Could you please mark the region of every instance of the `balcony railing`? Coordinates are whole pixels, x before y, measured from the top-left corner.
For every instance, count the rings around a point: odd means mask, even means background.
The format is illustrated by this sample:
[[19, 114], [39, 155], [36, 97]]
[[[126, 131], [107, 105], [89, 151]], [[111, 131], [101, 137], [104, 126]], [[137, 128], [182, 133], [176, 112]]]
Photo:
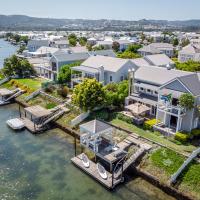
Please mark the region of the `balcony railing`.
[[173, 106], [173, 105], [161, 102], [158, 103], [158, 108], [159, 110], [163, 110], [163, 111], [177, 115], [184, 115], [186, 112], [185, 108], [183, 108], [179, 106]]

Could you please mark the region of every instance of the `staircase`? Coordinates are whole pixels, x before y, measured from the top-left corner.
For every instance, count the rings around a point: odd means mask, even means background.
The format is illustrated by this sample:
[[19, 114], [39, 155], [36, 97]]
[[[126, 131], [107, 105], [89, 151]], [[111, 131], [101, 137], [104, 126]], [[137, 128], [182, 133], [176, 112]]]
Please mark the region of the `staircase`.
[[23, 91], [19, 89], [17, 89], [15, 93], [8, 98], [3, 101], [7, 102], [19, 96], [23, 93]]
[[177, 178], [178, 178], [183, 171], [192, 161], [194, 159], [200, 154], [200, 148], [199, 148], [194, 151], [193, 152], [189, 157], [187, 160], [185, 160], [181, 167], [180, 167], [176, 173], [171, 176], [170, 183], [172, 184], [176, 183]]
[[41, 90], [40, 88], [39, 90], [38, 90], [34, 92], [28, 96], [27, 96], [25, 100], [28, 102], [30, 100], [40, 94]]

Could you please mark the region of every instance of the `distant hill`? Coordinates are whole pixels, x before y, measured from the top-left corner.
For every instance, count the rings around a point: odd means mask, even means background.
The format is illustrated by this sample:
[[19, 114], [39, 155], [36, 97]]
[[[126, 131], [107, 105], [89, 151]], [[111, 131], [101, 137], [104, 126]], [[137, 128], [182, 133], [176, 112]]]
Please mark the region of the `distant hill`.
[[62, 19], [44, 18], [40, 18], [32, 17], [21, 15], [10, 15], [8, 16], [4, 15], [0, 15], [0, 30], [55, 30], [59, 29], [60, 30], [117, 30], [115, 31], [124, 30], [187, 30], [193, 30], [197, 31], [200, 30], [200, 20], [175, 21], [159, 20], [148, 20], [144, 19], [137, 21], [115, 20], [108, 20], [104, 19], [98, 20], [71, 19]]

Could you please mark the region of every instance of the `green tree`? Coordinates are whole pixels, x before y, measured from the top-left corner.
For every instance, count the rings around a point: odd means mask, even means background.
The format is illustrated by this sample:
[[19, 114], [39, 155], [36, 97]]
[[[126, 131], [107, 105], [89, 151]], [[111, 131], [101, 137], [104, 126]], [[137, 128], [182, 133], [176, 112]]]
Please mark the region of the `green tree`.
[[79, 43], [81, 46], [85, 46], [87, 42], [87, 38], [85, 37], [80, 37], [79, 39]]
[[73, 33], [68, 36], [68, 40], [73, 39], [75, 39], [77, 42], [77, 36]]
[[29, 60], [19, 58], [16, 56], [14, 55], [9, 58], [5, 59], [4, 64], [4, 66], [2, 70], [4, 74], [4, 75], [9, 76], [19, 76], [17, 77], [21, 78], [32, 76], [35, 76], [36, 74], [36, 72], [33, 67], [28, 61]]
[[127, 51], [126, 51], [122, 53], [118, 53], [117, 57], [120, 58], [127, 59], [131, 59], [140, 58], [141, 56], [139, 54]]
[[72, 97], [72, 103], [77, 106], [81, 108], [82, 110], [86, 111], [90, 110], [91, 112], [94, 108], [104, 106], [105, 94], [103, 87], [104, 86], [95, 79], [85, 79], [81, 84], [77, 85], [74, 89]]
[[123, 106], [125, 99], [128, 95], [128, 82], [129, 81], [125, 80], [119, 83], [111, 83], [105, 86], [104, 88], [106, 95], [106, 105], [109, 106], [116, 106], [120, 107]]
[[118, 42], [114, 41], [112, 47], [112, 49], [116, 52], [118, 52], [120, 48], [120, 44]]
[[135, 44], [133, 45], [129, 45], [126, 51], [129, 52], [137, 53], [138, 52], [138, 48], [139, 49], [143, 46], [139, 44]]
[[17, 51], [18, 54], [22, 54], [23, 52], [26, 48], [25, 46], [20, 46], [20, 47]]
[[27, 46], [29, 40], [28, 36], [20, 36], [20, 42], [24, 42]]
[[99, 45], [99, 46], [92, 47], [94, 48], [91, 50], [96, 51], [101, 50], [105, 50], [105, 47], [103, 45]]
[[74, 46], [73, 47], [77, 45], [77, 40], [73, 38], [70, 38], [69, 41], [70, 46]]
[[200, 71], [200, 62], [196, 62], [191, 60], [188, 61], [183, 63], [177, 62], [179, 61], [175, 62], [176, 66], [176, 70], [177, 69], [185, 71], [198, 72]]
[[179, 43], [179, 42], [178, 38], [174, 38], [173, 41], [173, 46], [177, 46]]
[[58, 79], [59, 83], [67, 83], [71, 81], [71, 76], [72, 70], [71, 72], [71, 67], [78, 66], [80, 66], [81, 62], [74, 62], [76, 63], [72, 63], [67, 65], [62, 66], [59, 73]]
[[179, 103], [181, 107], [185, 108], [190, 110], [191, 109], [194, 107], [195, 99], [194, 101], [194, 96], [188, 93], [184, 93], [186, 94], [182, 94], [179, 99]]
[[184, 39], [183, 41], [182, 39], [181, 46], [183, 47], [187, 46], [189, 43], [190, 45], [190, 43], [189, 39]]

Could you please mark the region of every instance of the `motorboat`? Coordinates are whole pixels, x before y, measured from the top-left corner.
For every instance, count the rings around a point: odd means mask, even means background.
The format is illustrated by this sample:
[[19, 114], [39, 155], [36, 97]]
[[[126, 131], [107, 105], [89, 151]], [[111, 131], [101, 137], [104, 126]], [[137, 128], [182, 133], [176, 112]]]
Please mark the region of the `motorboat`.
[[6, 122], [8, 126], [15, 130], [20, 130], [25, 127], [25, 126], [24, 122], [20, 119], [19, 118], [15, 118], [13, 119], [7, 120]]
[[89, 160], [86, 154], [83, 153], [81, 157], [82, 162], [84, 166], [84, 167], [89, 168], [90, 164]]
[[97, 168], [98, 172], [101, 177], [102, 178], [106, 180], [108, 177], [107, 173], [105, 169], [101, 164], [97, 163]]

